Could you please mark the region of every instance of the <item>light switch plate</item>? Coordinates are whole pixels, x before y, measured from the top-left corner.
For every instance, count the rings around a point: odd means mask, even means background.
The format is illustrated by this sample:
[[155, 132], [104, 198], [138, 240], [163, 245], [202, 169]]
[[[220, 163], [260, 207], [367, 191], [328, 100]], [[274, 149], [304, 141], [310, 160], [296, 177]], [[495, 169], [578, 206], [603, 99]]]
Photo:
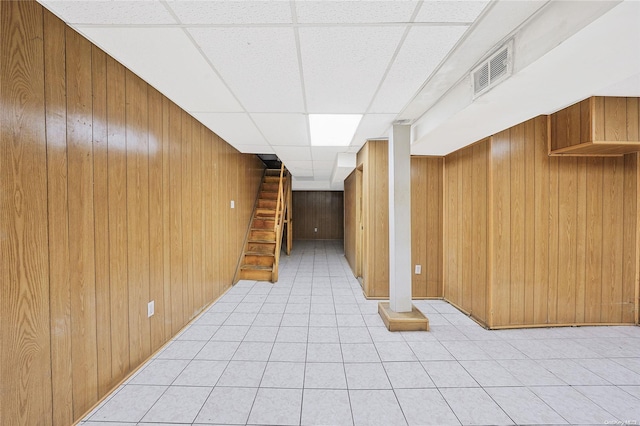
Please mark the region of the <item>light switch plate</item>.
[[153, 300], [148, 303], [148, 317], [150, 317], [154, 315], [154, 302]]
[[235, 208], [235, 204], [234, 200], [231, 200], [230, 202], [230, 206], [233, 210]]
[[415, 274], [421, 274], [421, 265], [415, 265]]

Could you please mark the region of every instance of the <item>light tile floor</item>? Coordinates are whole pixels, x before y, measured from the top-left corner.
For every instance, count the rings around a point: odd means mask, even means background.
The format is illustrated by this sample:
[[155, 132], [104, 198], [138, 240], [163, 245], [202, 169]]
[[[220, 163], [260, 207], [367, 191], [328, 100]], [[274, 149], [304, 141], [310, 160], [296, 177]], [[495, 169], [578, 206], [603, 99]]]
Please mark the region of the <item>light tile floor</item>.
[[413, 302], [430, 318], [431, 332], [388, 333], [377, 313], [377, 301], [366, 301], [344, 258], [341, 242], [296, 242], [291, 257], [281, 257], [280, 280], [276, 284], [240, 281], [82, 421], [84, 425], [221, 424], [293, 425], [370, 425], [621, 424], [640, 424], [640, 327], [588, 327], [487, 331], [444, 301], [417, 301]]

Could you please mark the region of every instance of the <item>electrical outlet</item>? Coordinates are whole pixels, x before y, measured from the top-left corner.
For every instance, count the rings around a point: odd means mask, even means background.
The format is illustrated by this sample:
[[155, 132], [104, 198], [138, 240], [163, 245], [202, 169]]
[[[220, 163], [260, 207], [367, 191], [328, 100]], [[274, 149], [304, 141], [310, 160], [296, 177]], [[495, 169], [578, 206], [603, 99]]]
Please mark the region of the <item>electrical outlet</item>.
[[415, 265], [415, 274], [421, 274], [421, 265]]
[[154, 315], [154, 302], [153, 300], [148, 303], [148, 317], [150, 317]]
[[316, 228], [318, 227], [314, 228], [314, 232], [317, 233], [318, 232], [318, 228]]
[[235, 204], [234, 200], [231, 200], [230, 203], [230, 208], [233, 209], [235, 208]]

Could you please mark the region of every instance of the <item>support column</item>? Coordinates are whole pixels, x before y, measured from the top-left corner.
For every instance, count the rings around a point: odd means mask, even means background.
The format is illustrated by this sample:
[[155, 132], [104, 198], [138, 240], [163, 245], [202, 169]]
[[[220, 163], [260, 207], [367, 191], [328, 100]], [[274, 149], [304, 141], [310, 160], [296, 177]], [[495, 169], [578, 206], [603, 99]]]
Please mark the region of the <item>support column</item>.
[[410, 312], [412, 308], [411, 293], [412, 289], [411, 262], [411, 195], [410, 126], [406, 125], [393, 125], [388, 144], [389, 154], [389, 260], [390, 309], [396, 312]]
[[412, 303], [411, 219], [411, 165], [410, 148], [411, 128], [407, 125], [393, 125], [389, 140], [389, 174], [388, 178], [389, 196], [389, 288], [390, 302], [380, 302], [378, 311], [389, 331], [429, 330], [429, 321]]

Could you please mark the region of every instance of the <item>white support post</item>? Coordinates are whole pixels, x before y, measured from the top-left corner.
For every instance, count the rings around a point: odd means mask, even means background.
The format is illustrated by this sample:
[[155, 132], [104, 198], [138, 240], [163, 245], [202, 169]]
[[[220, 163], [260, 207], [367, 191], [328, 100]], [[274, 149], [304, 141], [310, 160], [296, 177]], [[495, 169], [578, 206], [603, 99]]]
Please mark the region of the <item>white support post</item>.
[[395, 312], [412, 312], [411, 237], [411, 192], [410, 125], [393, 125], [389, 140], [389, 260], [390, 272], [389, 276], [390, 294], [389, 308]]

